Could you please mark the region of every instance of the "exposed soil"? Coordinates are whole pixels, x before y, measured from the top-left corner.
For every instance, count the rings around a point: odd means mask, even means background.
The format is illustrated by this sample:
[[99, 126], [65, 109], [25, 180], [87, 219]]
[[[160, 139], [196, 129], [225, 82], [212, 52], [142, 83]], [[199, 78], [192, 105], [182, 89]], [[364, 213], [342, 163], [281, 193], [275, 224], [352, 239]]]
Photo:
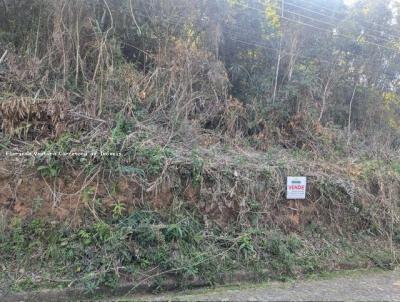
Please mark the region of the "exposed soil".
[[[220, 225], [226, 225], [235, 218], [241, 209], [241, 205], [235, 199], [219, 200], [216, 196], [214, 184], [205, 183], [203, 187], [193, 186], [190, 181], [183, 183], [183, 188], [179, 193], [175, 192], [174, 185], [167, 180], [149, 190], [136, 182], [134, 178], [121, 178], [106, 182], [96, 175], [89, 177], [77, 172], [63, 173], [63, 176], [51, 179], [40, 176], [38, 171], [26, 169], [23, 173], [15, 174], [13, 168], [8, 170], [3, 164], [3, 171], [10, 171], [10, 175], [5, 172], [5, 177], [0, 177], [0, 209], [6, 210], [14, 216], [23, 218], [30, 217], [49, 218], [58, 221], [67, 221], [79, 225], [82, 218], [82, 210], [91, 208], [87, 205], [96, 199], [100, 199], [105, 211], [111, 212], [112, 206], [118, 202], [125, 204], [126, 211], [131, 212], [143, 205], [149, 205], [158, 210], [169, 208], [175, 197], [180, 196], [182, 200], [199, 209], [201, 213], [214, 220]], [[318, 217], [318, 209], [313, 201], [286, 201], [278, 207], [265, 198], [269, 193], [269, 189], [266, 185], [258, 190], [256, 199], [261, 202], [259, 211], [265, 221], [272, 222], [286, 227], [291, 230], [295, 230], [306, 224], [314, 217]]]

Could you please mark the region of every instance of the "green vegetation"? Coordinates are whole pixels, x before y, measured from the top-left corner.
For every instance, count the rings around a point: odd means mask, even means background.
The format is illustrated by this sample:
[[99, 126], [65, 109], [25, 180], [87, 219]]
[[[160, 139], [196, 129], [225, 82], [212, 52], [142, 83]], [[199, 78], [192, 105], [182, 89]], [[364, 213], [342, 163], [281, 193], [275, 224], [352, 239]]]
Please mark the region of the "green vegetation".
[[[0, 290], [22, 291], [46, 287], [83, 286], [92, 294], [100, 286], [114, 288], [123, 280], [138, 283], [150, 280], [158, 291], [161, 279], [174, 275], [183, 288], [191, 278], [199, 277], [210, 283], [219, 282], [222, 273], [244, 270], [255, 271], [260, 278], [285, 279], [340, 269], [375, 267], [391, 269], [397, 265], [400, 243], [400, 96], [400, 5], [390, 0], [362, 0], [350, 7], [341, 0], [290, 0], [284, 1], [266, 0], [18, 0], [2, 0], [0, 4], [0, 185]], [[290, 175], [308, 176], [307, 200], [299, 202], [285, 200], [285, 178]]]
[[[204, 223], [197, 214], [190, 214], [193, 209], [178, 208], [175, 204], [175, 211], [162, 213], [146, 209], [139, 209], [133, 213], [116, 218], [112, 216], [101, 221], [89, 221], [83, 226], [73, 229], [61, 223], [56, 225], [48, 221], [36, 219], [22, 221], [16, 218], [8, 222], [13, 226], [0, 235], [0, 255], [9, 278], [3, 286], [11, 286], [14, 291], [28, 290], [46, 287], [62, 287], [77, 283], [84, 286], [88, 291], [95, 291], [98, 286], [113, 288], [121, 281], [140, 281], [141, 273], [150, 276], [149, 281], [155, 282], [172, 274], [179, 280], [182, 288], [195, 276], [212, 283], [217, 282], [220, 274], [241, 270], [258, 272], [261, 279], [285, 279], [307, 274], [314, 274], [328, 270], [334, 257], [336, 263], [335, 268], [347, 268], [368, 267], [370, 259], [378, 266], [384, 268], [392, 267], [396, 260], [390, 252], [389, 247], [380, 247], [379, 251], [362, 240], [362, 234], [355, 234], [344, 242], [335, 242], [329, 233], [306, 232], [300, 236], [293, 234], [285, 235], [281, 231], [262, 228], [255, 228], [232, 231], [224, 231], [216, 226], [206, 232]], [[314, 236], [324, 236], [326, 240], [310, 243]]]

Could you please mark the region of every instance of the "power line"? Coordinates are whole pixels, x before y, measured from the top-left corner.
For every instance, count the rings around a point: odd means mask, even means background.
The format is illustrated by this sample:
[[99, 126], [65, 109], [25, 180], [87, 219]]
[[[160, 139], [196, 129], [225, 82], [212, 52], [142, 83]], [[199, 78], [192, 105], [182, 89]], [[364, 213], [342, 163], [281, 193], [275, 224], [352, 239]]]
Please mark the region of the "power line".
[[[338, 27], [338, 24], [336, 24], [328, 22], [321, 20], [316, 19], [308, 16], [296, 13], [292, 11], [286, 11], [287, 13], [295, 15], [301, 17], [306, 18], [313, 21], [328, 25], [334, 27]], [[386, 38], [373, 35], [366, 33], [364, 33], [365, 36], [369, 36], [369, 37], [378, 39], [382, 40], [386, 42], [392, 43], [393, 41], [386, 39]], [[400, 40], [400, 37], [399, 38]]]
[[[322, 23], [337, 27], [339, 26], [339, 24], [335, 24], [320, 20], [301, 14], [292, 11], [286, 10], [287, 13], [291, 13], [298, 16], [305, 18], [306, 18]], [[299, 6], [290, 4], [285, 2], [285, 6], [290, 5], [294, 6], [301, 9], [307, 10], [307, 11], [315, 13], [325, 17], [333, 19], [339, 22], [342, 22], [346, 20], [344, 19], [340, 19], [330, 16], [308, 9], [303, 8]], [[387, 42], [394, 42], [386, 38], [366, 33], [364, 33], [364, 35], [369, 36], [373, 38], [383, 40]], [[264, 13], [264, 11], [257, 8], [253, 7], [243, 4], [237, 4], [237, 5], [250, 9]], [[400, 39], [400, 36], [398, 36], [384, 32], [385, 35], [391, 36], [397, 39]], [[374, 29], [368, 28], [366, 29], [380, 33], [381, 34], [383, 33]], [[273, 7], [279, 10], [281, 9], [281, 8], [274, 5], [270, 5], [268, 6]]]
[[[332, 19], [338, 22], [342, 22], [346, 21], [346, 17], [345, 19], [340, 19], [331, 15], [327, 15], [314, 10], [309, 9], [304, 7], [299, 6], [291, 3], [285, 2], [285, 5], [288, 6], [292, 6], [292, 7], [300, 9], [324, 17]], [[367, 27], [366, 28], [366, 29], [377, 33], [377, 34], [381, 34], [383, 33], [388, 36], [396, 39], [400, 39], [400, 36], [385, 32], [375, 29]], [[359, 24], [363, 26], [360, 22], [356, 23]], [[331, 11], [334, 14], [337, 12]], [[309, 17], [307, 16], [307, 18], [311, 18]], [[324, 23], [326, 23], [325, 20]], [[382, 37], [377, 37], [380, 38]]]
[[[353, 40], [353, 37], [339, 33], [335, 33], [330, 31], [331, 30], [326, 30], [316, 26], [314, 26], [310, 24], [295, 20], [289, 18], [283, 17], [283, 19], [288, 20], [286, 21], [297, 23], [306, 26], [316, 29], [320, 31], [330, 32], [335, 35], [352, 40], [352, 42], [360, 43], [356, 40]], [[400, 53], [397, 49], [390, 47], [377, 43], [369, 41], [364, 41], [361, 43], [373, 45], [380, 48], [384, 48], [390, 50], [391, 50], [399, 54], [400, 54]]]
[[[281, 18], [291, 22], [297, 23], [306, 26], [322, 31], [334, 33], [333, 28], [332, 31], [328, 30], [303, 22], [295, 20], [285, 17], [281, 17]], [[378, 43], [367, 41], [365, 41], [362, 43], [369, 44], [379, 47], [385, 48], [389, 50], [396, 51], [394, 52], [400, 53], [397, 49], [390, 47]], [[350, 39], [354, 42], [359, 42], [356, 40], [354, 40], [354, 37], [342, 34], [338, 32], [335, 35]], [[258, 11], [263, 12], [263, 11], [257, 8], [251, 7], [244, 4], [237, 4], [239, 5], [246, 8], [252, 9]], [[380, 37], [375, 37], [378, 38]]]
[[[279, 50], [279, 49], [271, 47], [263, 43], [260, 43], [253, 41], [248, 42], [243, 40], [236, 35], [239, 32], [237, 31], [223, 30], [222, 32], [226, 34], [230, 35], [230, 39], [246, 45], [254, 46], [262, 48], [266, 50], [270, 50], [276, 52], [280, 51]], [[286, 55], [295, 56], [306, 59], [316, 59], [320, 62], [329, 63], [327, 64], [333, 63], [329, 61], [321, 58], [302, 55], [298, 53], [289, 52], [285, 51], [282, 51], [282, 54]], [[170, 20], [163, 20], [163, 22], [176, 25], [182, 25], [178, 22], [174, 22]], [[139, 13], [135, 13], [139, 16], [145, 17], [149, 17], [147, 16]], [[170, 17], [170, 19], [175, 20], [179, 20], [178, 17]], [[190, 35], [185, 37], [190, 38]]]
[[[296, 23], [301, 24], [305, 26], [311, 27], [315, 29], [318, 29], [322, 31], [328, 32], [326, 29], [315, 26], [314, 25], [284, 17], [287, 21]], [[399, 50], [395, 48], [384, 45], [374, 42], [367, 41], [363, 41], [364, 44], [368, 44], [394, 51], [399, 54]], [[360, 38], [358, 37], [354, 37], [340, 33], [337, 31], [335, 34], [344, 38], [351, 39], [353, 43], [354, 42], [359, 43], [358, 39]], [[257, 11], [264, 13], [266, 13], [264, 11], [259, 9], [259, 8], [252, 7], [245, 4], [239, 3], [236, 4], [236, 5], [251, 9]], [[386, 42], [393, 42], [382, 37], [377, 36], [366, 33], [363, 35], [368, 36], [379, 40], [383, 40]], [[327, 23], [325, 21], [321, 21], [307, 16], [301, 15], [295, 12], [290, 11], [286, 11], [289, 13], [296, 14], [296, 15], [315, 20], [315, 21], [323, 23]], [[337, 25], [331, 24], [331, 26], [337, 27]], [[281, 8], [271, 5], [277, 9]], [[285, 5], [292, 4], [290, 3], [286, 3], [285, 1]], [[330, 18], [330, 16], [324, 15], [325, 16], [329, 18]], [[400, 39], [400, 37], [394, 36], [395, 37], [399, 39]], [[332, 29], [331, 33], [334, 33], [333, 29]], [[323, 8], [327, 10], [329, 9], [325, 8]], [[338, 21], [342, 21], [344, 20], [340, 20]], [[307, 3], [310, 4], [311, 6], [311, 3]]]
[[332, 7], [328, 7], [320, 4], [315, 4], [315, 2], [310, 2], [306, 0], [300, 0], [305, 4], [307, 4], [313, 7], [315, 7], [325, 10], [329, 12], [333, 12], [332, 9]]
[[[290, 3], [286, 3], [287, 6], [291, 6], [320, 16], [332, 19], [338, 22], [343, 22], [351, 19], [350, 18], [350, 17], [343, 19], [338, 18], [333, 16], [333, 15], [329, 15], [323, 14], [314, 10], [309, 9], [301, 6]], [[383, 27], [380, 25], [365, 21], [356, 21], [357, 23], [358, 24], [364, 27], [368, 30], [375, 32], [377, 34], [383, 34], [389, 37], [395, 38], [396, 39], [400, 39], [400, 36], [387, 32], [373, 28], [365, 26], [365, 25], [361, 23], [368, 23], [373, 26]], [[331, 11], [334, 14], [337, 12]], [[397, 32], [395, 29], [391, 29], [393, 30]]]
[[[324, 9], [325, 10], [332, 13], [337, 13], [333, 11], [332, 12], [332, 8], [328, 8], [325, 6], [319, 5], [312, 2], [306, 1], [307, 0], [302, 0], [304, 3], [316, 8]], [[382, 28], [387, 29], [385, 26], [368, 21], [362, 21], [365, 23], [374, 26]], [[302, 7], [291, 3], [286, 3], [286, 5], [290, 5], [295, 6], [299, 8], [301, 8]], [[393, 31], [399, 34], [400, 34], [400, 31], [395, 29], [390, 29]], [[391, 35], [397, 38], [399, 38], [399, 36], [396, 36], [388, 33], [386, 34]], [[327, 17], [331, 17], [332, 16], [323, 15]], [[316, 13], [318, 12], [313, 11]]]
[[[295, 56], [309, 59], [318, 60], [319, 62], [323, 62], [328, 64], [332, 64], [334, 62], [327, 60], [321, 59], [321, 58], [302, 55], [295, 53], [285, 52], [275, 48], [266, 46], [265, 44], [261, 44], [256, 42], [250, 42], [244, 41], [239, 38], [233, 34], [228, 32], [224, 30], [223, 32], [227, 34], [233, 35], [229, 38], [232, 40], [246, 45], [256, 46], [267, 50], [271, 50], [276, 52], [281, 51], [282, 54]], [[177, 22], [167, 21], [163, 20], [165, 22], [177, 25], [182, 25]], [[140, 14], [138, 14], [144, 17], [149, 17], [144, 15]], [[172, 17], [172, 19], [179, 19], [176, 17]], [[318, 29], [320, 28], [315, 27]]]
[[[300, 6], [289, 2], [285, 2], [285, 6], [290, 6], [294, 7], [316, 14], [329, 18], [333, 19], [339, 22], [345, 21], [345, 19], [340, 19], [332, 15], [330, 16], [311, 9]], [[338, 13], [332, 10], [332, 8], [321, 5], [318, 5], [313, 2], [309, 2], [305, 0], [302, 0], [304, 3], [316, 8], [319, 8], [331, 13], [336, 14]], [[400, 39], [400, 36], [390, 33], [372, 28], [366, 27], [367, 30], [373, 31], [379, 34], [383, 34], [392, 37], [396, 39]], [[393, 42], [386, 38], [366, 33], [363, 34], [380, 40], [384, 40], [388, 42]], [[257, 10], [264, 13], [265, 12], [257, 8], [251, 7], [241, 3], [237, 3], [236, 5], [249, 8], [250, 9]], [[387, 29], [387, 27], [374, 23], [366, 21], [361, 21], [364, 23], [383, 28]], [[299, 15], [299, 14], [292, 11], [285, 10], [288, 12]], [[393, 29], [392, 30], [400, 34], [400, 31]], [[306, 15], [300, 15], [309, 19], [312, 17], [304, 16]], [[280, 9], [280, 8], [270, 4], [270, 6]], [[366, 26], [357, 21], [356, 21], [359, 25]], [[327, 23], [324, 21], [318, 21], [316, 22]], [[379, 43], [372, 43], [376, 46]], [[390, 49], [398, 51], [392, 48]], [[368, 43], [367, 41], [363, 43]], [[280, 1], [286, 1], [282, 0]], [[316, 20], [318, 19], [313, 19]], [[334, 25], [337, 26], [339, 25]]]
[[[301, 9], [305, 11], [307, 11], [324, 17], [328, 17], [334, 19], [338, 19], [338, 18], [324, 14], [314, 10], [312, 10], [308, 8], [303, 7], [289, 2], [286, 2], [285, 6], [289, 6]], [[335, 13], [337, 12], [332, 12]]]
[[[290, 22], [292, 22], [315, 29], [316, 30], [322, 31], [348, 39], [349, 39], [353, 42], [360, 43], [356, 40], [354, 40], [354, 37], [349, 36], [339, 33], [334, 33], [333, 28], [332, 30], [326, 29], [319, 27], [303, 22], [291, 19], [286, 17], [282, 17], [282, 19], [284, 19]], [[391, 50], [398, 54], [400, 54], [400, 53], [397, 49], [383, 45], [378, 43], [366, 41], [365, 41], [361, 43], [373, 45], [380, 48], [385, 48], [389, 50]], [[237, 4], [239, 5], [243, 7], [244, 7], [258, 11], [263, 12], [262, 10], [242, 4]], [[163, 22], [169, 23], [177, 25], [182, 25], [180, 24], [175, 22], [175, 23], [170, 21], [164, 20]], [[174, 19], [178, 20], [178, 17], [173, 17], [170, 19]], [[144, 17], [149, 17], [141, 14], [138, 14], [143, 16]]]
[[[264, 49], [267, 50], [271, 50], [275, 52], [279, 52], [279, 49], [277, 48], [270, 47], [264, 44], [255, 42], [251, 42], [245, 41], [239, 38], [230, 32], [226, 31], [222, 31], [225, 33], [231, 35], [230, 39], [246, 45], [259, 47]], [[329, 64], [333, 62], [327, 60], [316, 57], [307, 56], [296, 53], [290, 52], [282, 51], [282, 54], [286, 55], [295, 56], [302, 58], [309, 59], [316, 59], [320, 62], [327, 63]]]

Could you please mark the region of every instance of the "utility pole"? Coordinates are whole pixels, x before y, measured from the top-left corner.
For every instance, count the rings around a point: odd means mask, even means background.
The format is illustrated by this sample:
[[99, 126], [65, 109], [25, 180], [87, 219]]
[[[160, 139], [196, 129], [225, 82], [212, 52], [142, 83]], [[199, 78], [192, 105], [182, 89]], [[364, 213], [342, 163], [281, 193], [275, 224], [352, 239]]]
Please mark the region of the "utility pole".
[[278, 80], [279, 72], [281, 57], [281, 52], [283, 36], [283, 28], [282, 24], [284, 15], [284, 0], [280, 0], [282, 1], [281, 14], [281, 33], [279, 47], [278, 57], [276, 69], [275, 78], [274, 89], [273, 94], [273, 98], [272, 102], [275, 103], [277, 91]]

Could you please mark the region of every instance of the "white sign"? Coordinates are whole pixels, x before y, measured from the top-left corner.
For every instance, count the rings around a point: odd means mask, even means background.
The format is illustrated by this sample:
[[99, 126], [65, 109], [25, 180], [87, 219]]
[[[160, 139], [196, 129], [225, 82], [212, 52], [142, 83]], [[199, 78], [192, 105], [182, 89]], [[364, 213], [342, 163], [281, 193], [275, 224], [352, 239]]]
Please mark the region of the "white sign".
[[287, 177], [287, 199], [305, 199], [306, 195], [306, 177]]

